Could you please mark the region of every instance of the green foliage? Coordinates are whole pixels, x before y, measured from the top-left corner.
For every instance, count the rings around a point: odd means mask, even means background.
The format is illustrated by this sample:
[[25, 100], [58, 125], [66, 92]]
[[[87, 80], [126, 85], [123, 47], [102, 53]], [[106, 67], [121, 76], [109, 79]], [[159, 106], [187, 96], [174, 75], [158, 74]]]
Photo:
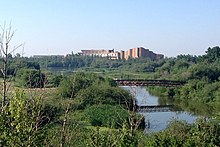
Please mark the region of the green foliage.
[[91, 125], [95, 126], [99, 126], [113, 128], [118, 128], [122, 127], [123, 122], [127, 122], [128, 120], [128, 112], [124, 109], [119, 106], [105, 105], [94, 105], [90, 107], [89, 107], [84, 111], [86, 116], [91, 124]]
[[[206, 104], [209, 109], [204, 108], [201, 112], [207, 111], [207, 113], [211, 114], [211, 111], [219, 111], [215, 108], [219, 107], [220, 97], [219, 89], [220, 71], [219, 47], [214, 47], [212, 48], [208, 48], [205, 55], [199, 56], [199, 57], [187, 55], [178, 55], [177, 58], [169, 58], [165, 59], [163, 65], [155, 69], [154, 78], [161, 79], [179, 80], [183, 80], [187, 82], [185, 85], [174, 89], [166, 88], [162, 87], [162, 88], [155, 87], [149, 88], [150, 92], [157, 95], [164, 97], [165, 96], [169, 96], [173, 97], [176, 102], [180, 104], [186, 103], [183, 105], [188, 106], [188, 108], [184, 107], [185, 109], [198, 112], [199, 111], [194, 104], [197, 103], [202, 104], [202, 103]], [[197, 107], [200, 109], [202, 108]]]
[[[14, 58], [11, 56], [9, 56], [7, 66], [7, 75], [10, 76], [15, 76], [18, 70], [19, 70], [23, 68], [29, 69], [33, 69], [40, 70], [40, 66], [37, 62], [29, 61], [28, 62], [28, 58], [14, 57]], [[0, 68], [3, 69], [3, 61], [1, 57], [0, 62]], [[2, 71], [0, 74], [0, 77], [4, 77], [2, 75]]]
[[196, 56], [188, 55], [190, 54], [186, 55], [181, 55], [183, 54], [177, 56], [177, 60], [181, 60], [189, 63], [197, 63], [198, 58]]
[[59, 90], [58, 90], [62, 97], [72, 97], [76, 95], [81, 89], [84, 89], [90, 86], [94, 83], [98, 84], [105, 81], [105, 79], [104, 78], [92, 73], [76, 72], [73, 76], [69, 77], [65, 77], [63, 81], [61, 81], [59, 88]]
[[54, 74], [50, 72], [46, 72], [45, 74], [44, 72], [46, 79], [45, 87], [50, 88], [54, 87], [52, 88], [54, 88], [59, 86], [61, 81], [63, 80], [63, 76], [61, 75]]
[[0, 131], [1, 129], [0, 141], [3, 146], [30, 146], [37, 145], [42, 136], [40, 135], [39, 134], [40, 130], [41, 118], [41, 114], [40, 114], [42, 107], [42, 103], [41, 98], [36, 97], [35, 99], [28, 99], [22, 91], [16, 91], [14, 96], [10, 101], [9, 105], [6, 109], [4, 113], [5, 114], [1, 114], [0, 119]]
[[41, 114], [44, 116], [46, 116], [42, 122], [41, 125], [43, 126], [48, 123], [51, 122], [49, 123], [53, 122], [57, 122], [59, 120], [59, 116], [61, 116], [64, 112], [64, 110], [60, 107], [50, 104], [46, 103], [45, 105], [44, 103], [43, 109], [42, 107]]
[[108, 85], [102, 84], [95, 84], [81, 91], [80, 90], [75, 99], [79, 104], [79, 108], [82, 109], [95, 104], [104, 104], [117, 105], [121, 105], [122, 107], [126, 107], [128, 103], [128, 109], [132, 108], [132, 101], [131, 97], [127, 91], [122, 89], [118, 87], [112, 87]]
[[117, 147], [118, 145], [117, 131], [112, 130], [110, 131], [100, 131], [99, 127], [98, 126], [94, 132], [93, 130], [93, 134], [92, 132], [89, 143], [88, 142], [87, 146], [92, 147], [107, 147], [105, 146], [112, 147]]
[[165, 97], [172, 98], [174, 97], [176, 93], [176, 89], [171, 87], [172, 88], [167, 87], [153, 86], [155, 87], [151, 86], [153, 87], [148, 87], [147, 90], [148, 90], [150, 94], [161, 97]]
[[189, 70], [191, 73], [191, 79], [199, 79], [206, 78], [211, 82], [218, 80], [218, 79], [220, 75], [220, 68], [216, 67], [215, 65], [203, 64], [196, 64], [198, 65], [191, 66]]
[[214, 62], [220, 58], [220, 50], [219, 46], [218, 46], [211, 48], [209, 47], [206, 52], [208, 54], [203, 57], [209, 61], [207, 62], [211, 62], [209, 63]]
[[121, 130], [120, 128], [119, 139], [119, 146], [122, 147], [138, 147], [138, 137], [136, 133], [134, 132], [133, 132], [127, 128], [126, 129], [126, 125], [123, 124], [123, 126]]
[[29, 88], [40, 88], [44, 87], [45, 79], [45, 75], [41, 73], [41, 71], [40, 70], [32, 69], [21, 69], [17, 72], [16, 79], [17, 83], [21, 86]]
[[217, 101], [219, 100], [218, 93], [219, 89], [220, 91], [220, 87], [219, 82], [210, 83], [206, 81], [200, 80], [192, 80], [187, 83], [189, 84], [184, 85], [179, 91], [178, 95], [175, 96], [179, 98], [179, 99], [186, 100], [195, 100], [199, 102], [208, 103], [212, 103], [213, 101]]
[[125, 126], [124, 124], [122, 128], [118, 130], [115, 130], [101, 131], [98, 126], [97, 129], [94, 131], [93, 132], [90, 138], [90, 142], [87, 145], [90, 147], [107, 147], [105, 146], [114, 147], [138, 147], [138, 135], [136, 134], [131, 133]]
[[53, 83], [53, 87], [58, 87], [63, 78], [63, 76], [61, 75], [55, 75], [51, 80], [52, 85]]
[[203, 147], [210, 146], [218, 146], [220, 142], [219, 139], [219, 128], [220, 130], [219, 124], [216, 123], [211, 121], [205, 128], [202, 128], [203, 124], [199, 123], [196, 125], [190, 125], [185, 122], [181, 121], [175, 121], [175, 120], [171, 122], [166, 130], [156, 133], [150, 136], [149, 135], [145, 144], [147, 146], [159, 146], [163, 147], [176, 146], [187, 146], [185, 147], [192, 146], [205, 146]]
[[[72, 147], [85, 147], [89, 143], [90, 135], [92, 134], [92, 130], [85, 127], [81, 125], [75, 123], [75, 124], [72, 123], [66, 126], [65, 135], [65, 146]], [[51, 146], [55, 147], [60, 146], [62, 124], [59, 124], [53, 123], [44, 128], [45, 132], [43, 133], [46, 134], [44, 139], [41, 143], [40, 146]]]
[[145, 146], [154, 147], [179, 147], [181, 146], [181, 141], [179, 140], [174, 136], [169, 136], [170, 134], [168, 135], [161, 132], [162, 133], [155, 134], [154, 136], [150, 136], [148, 139], [146, 144], [145, 145]]

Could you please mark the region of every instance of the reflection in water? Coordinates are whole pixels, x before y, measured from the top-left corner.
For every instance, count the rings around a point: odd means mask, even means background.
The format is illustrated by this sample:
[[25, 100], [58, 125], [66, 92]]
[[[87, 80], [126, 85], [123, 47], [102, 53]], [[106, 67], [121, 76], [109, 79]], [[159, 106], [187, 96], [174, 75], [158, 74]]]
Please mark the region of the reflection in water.
[[[188, 122], [188, 123], [192, 123], [195, 122], [196, 118], [196, 116], [194, 116], [188, 113], [183, 111], [181, 112], [175, 111], [171, 111], [173, 112], [163, 112], [145, 113], [141, 113], [145, 118], [146, 128], [146, 132], [152, 132], [159, 131], [165, 129], [168, 124], [170, 121], [175, 119], [180, 120], [184, 120]], [[145, 87], [132, 87], [124, 86], [123, 88], [130, 91], [136, 98], [138, 107], [139, 106], [160, 105], [168, 105], [173, 103], [167, 98], [159, 98], [155, 96], [150, 95], [148, 91], [147, 91]]]
[[208, 116], [209, 117], [211, 117], [214, 110], [215, 109], [211, 107], [206, 104], [193, 101], [177, 101], [173, 104], [178, 105], [178, 107], [188, 112], [190, 112], [195, 115], [204, 115], [204, 114]]
[[163, 97], [159, 97], [158, 100], [158, 105], [173, 105], [173, 98]]
[[189, 114], [185, 112], [179, 112], [181, 113], [175, 112], [157, 112], [153, 113], [141, 113], [144, 115], [146, 124], [147, 127], [145, 131], [148, 132], [152, 132], [159, 131], [165, 129], [169, 122], [173, 120], [184, 120], [188, 122], [188, 123], [192, 123], [195, 122], [196, 118], [196, 117]]

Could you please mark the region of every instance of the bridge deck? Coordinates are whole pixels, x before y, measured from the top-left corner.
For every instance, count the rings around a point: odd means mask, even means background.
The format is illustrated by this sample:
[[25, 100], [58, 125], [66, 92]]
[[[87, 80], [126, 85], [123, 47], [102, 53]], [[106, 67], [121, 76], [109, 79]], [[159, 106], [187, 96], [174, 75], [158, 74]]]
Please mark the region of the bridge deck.
[[149, 106], [138, 106], [137, 109], [138, 112], [144, 113], [159, 112], [168, 112], [172, 110], [170, 109], [174, 106], [172, 105], [151, 105]]
[[170, 87], [174, 87], [181, 86], [185, 84], [185, 82], [181, 81], [165, 80], [152, 80], [136, 79], [132, 79], [124, 80], [126, 79], [120, 80], [122, 79], [115, 79], [117, 80], [113, 80], [119, 85], [124, 86], [159, 86]]

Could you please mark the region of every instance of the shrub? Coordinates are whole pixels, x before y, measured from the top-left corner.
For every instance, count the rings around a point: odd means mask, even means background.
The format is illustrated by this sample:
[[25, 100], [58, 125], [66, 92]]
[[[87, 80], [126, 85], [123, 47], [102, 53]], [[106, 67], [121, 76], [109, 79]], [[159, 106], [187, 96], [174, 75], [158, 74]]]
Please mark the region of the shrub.
[[115, 128], [119, 128], [122, 126], [123, 122], [127, 122], [128, 120], [128, 112], [120, 107], [119, 106], [105, 105], [94, 105], [90, 107], [89, 106], [86, 110], [85, 108], [85, 114], [88, 119], [88, 121], [92, 124], [90, 125], [97, 126], [108, 127]]
[[129, 92], [118, 87], [111, 87], [107, 85], [103, 84], [97, 84], [92, 86], [91, 86], [83, 90], [82, 90], [77, 94], [76, 99], [79, 103], [79, 108], [82, 109], [95, 104], [105, 104], [116, 105], [120, 105], [124, 107], [126, 107], [126, 103], [131, 105], [129, 106], [132, 107], [131, 98], [130, 94], [128, 93]]

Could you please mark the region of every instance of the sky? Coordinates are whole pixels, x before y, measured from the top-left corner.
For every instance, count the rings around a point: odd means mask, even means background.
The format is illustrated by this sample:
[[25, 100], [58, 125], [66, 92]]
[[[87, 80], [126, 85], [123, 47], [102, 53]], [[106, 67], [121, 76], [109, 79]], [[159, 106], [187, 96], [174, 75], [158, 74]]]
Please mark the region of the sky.
[[168, 57], [174, 57], [181, 54], [200, 55], [204, 54], [208, 47], [220, 46], [220, 0], [0, 0], [0, 25], [2, 26], [11, 24], [13, 30], [15, 30], [15, 35], [11, 43], [11, 47], [24, 42], [24, 48], [15, 51], [24, 55], [24, 56], [56, 54], [66, 55], [72, 52], [76, 53], [83, 49], [114, 49], [118, 51], [136, 47], [144, 47], [149, 49], [156, 53], [161, 53]]

